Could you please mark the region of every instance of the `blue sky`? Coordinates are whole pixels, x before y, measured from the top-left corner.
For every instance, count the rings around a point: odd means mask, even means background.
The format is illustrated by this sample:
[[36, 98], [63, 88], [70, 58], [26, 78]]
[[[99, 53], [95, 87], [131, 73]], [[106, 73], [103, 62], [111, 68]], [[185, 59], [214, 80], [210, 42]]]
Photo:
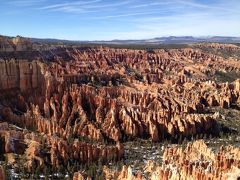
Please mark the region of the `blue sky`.
[[72, 40], [100, 40], [123, 39], [138, 39], [151, 38], [165, 36], [181, 36], [185, 35], [200, 36], [240, 36], [240, 0], [160, 0], [61, 0], [0, 0], [0, 34], [13, 36], [18, 35], [30, 37], [67, 39]]

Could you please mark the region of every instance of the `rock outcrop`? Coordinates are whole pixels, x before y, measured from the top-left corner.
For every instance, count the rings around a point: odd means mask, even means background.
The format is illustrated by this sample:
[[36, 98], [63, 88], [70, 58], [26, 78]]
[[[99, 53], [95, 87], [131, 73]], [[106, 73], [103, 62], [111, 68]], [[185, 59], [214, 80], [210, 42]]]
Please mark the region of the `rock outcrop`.
[[0, 81], [0, 91], [3, 93], [11, 93], [8, 91], [16, 91], [18, 90], [23, 93], [31, 93], [44, 85], [44, 79], [43, 75], [41, 71], [40, 62], [36, 61], [33, 61], [29, 62], [25, 60], [11, 60], [7, 61], [3, 60], [0, 60], [0, 74], [1, 72]]
[[219, 151], [215, 154], [212, 150], [208, 148], [204, 141], [200, 140], [188, 145], [185, 149], [179, 148], [170, 148], [165, 150], [163, 157], [164, 163], [161, 169], [156, 171], [154, 176], [158, 175], [163, 176], [167, 179], [174, 179], [178, 177], [185, 179], [227, 179], [228, 175], [227, 174], [237, 168], [239, 168], [240, 162], [240, 148], [235, 148], [231, 146], [225, 147], [221, 147]]
[[[58, 169], [62, 165], [67, 165], [71, 159], [83, 163], [100, 160], [105, 161], [122, 159], [125, 150], [121, 143], [134, 138], [150, 139], [155, 142], [159, 142], [165, 139], [181, 139], [185, 137], [189, 138], [201, 134], [209, 134], [218, 135], [221, 130], [218, 121], [220, 116], [217, 112], [213, 113], [209, 112], [209, 108], [218, 106], [224, 108], [230, 108], [240, 103], [240, 79], [231, 82], [221, 83], [214, 82], [214, 77], [217, 72], [240, 72], [240, 61], [235, 58], [225, 58], [214, 53], [207, 53], [199, 47], [179, 49], [161, 49], [152, 51], [108, 48], [101, 47], [91, 48], [84, 48], [72, 46], [55, 46], [33, 43], [29, 40], [21, 37], [8, 38], [0, 36], [0, 120], [4, 122], [0, 124], [1, 152], [8, 153], [25, 154], [27, 158], [25, 165], [29, 170], [37, 164], [41, 167], [50, 164]], [[238, 47], [217, 45], [212, 44], [213, 48], [219, 49], [226, 48], [230, 51], [236, 51]], [[119, 173], [120, 178], [129, 178], [129, 173]], [[10, 129], [9, 125], [18, 125], [18, 130]], [[170, 176], [170, 171], [160, 170]], [[45, 155], [40, 149], [48, 149]], [[124, 166], [123, 171], [125, 172], [128, 168]], [[221, 165], [213, 165], [216, 169]], [[48, 160], [43, 159], [46, 154]], [[36, 136], [42, 137], [41, 141]], [[179, 164], [184, 164], [180, 159]], [[185, 170], [180, 171], [186, 174]], [[189, 150], [190, 155], [193, 150]]]
[[141, 172], [138, 172], [137, 175], [134, 175], [130, 166], [123, 166], [121, 171], [118, 172], [118, 171], [113, 172], [109, 169], [106, 167], [103, 168], [104, 175], [106, 180], [116, 179], [117, 180], [140, 180], [144, 178], [142, 177]]
[[0, 178], [1, 180], [5, 180], [6, 179], [4, 170], [2, 166], [0, 166]]
[[32, 46], [33, 44], [30, 39], [21, 37], [22, 36], [18, 36], [13, 38], [8, 37], [0, 36], [0, 52], [6, 52], [23, 51], [27, 51], [32, 50]]
[[[20, 155], [24, 153], [26, 160], [25, 167], [30, 170], [35, 167], [43, 168], [46, 163], [50, 163], [52, 166], [57, 168], [64, 165], [67, 165], [69, 161], [76, 161], [81, 163], [85, 163], [99, 160], [100, 159], [103, 161], [115, 160], [115, 161], [119, 160], [123, 157], [124, 151], [124, 147], [119, 142], [115, 145], [94, 144], [81, 141], [78, 139], [73, 139], [67, 141], [59, 137], [55, 137], [54, 135], [48, 135], [40, 136], [34, 133], [30, 133], [26, 131], [20, 131], [12, 130], [8, 128], [8, 127], [1, 131], [0, 136], [3, 140], [4, 144], [0, 144], [5, 147], [2, 153], [15, 153]], [[46, 161], [46, 156], [49, 157], [50, 161]]]
[[[188, 180], [193, 179], [209, 179], [213, 180], [218, 179], [240, 178], [240, 149], [231, 146], [225, 147], [221, 147], [216, 153], [211, 149], [207, 147], [203, 140], [199, 140], [192, 143], [189, 143], [185, 149], [183, 148], [172, 147], [165, 150], [163, 157], [163, 162], [162, 166], [158, 166], [153, 162], [149, 162], [146, 164], [145, 173], [149, 174], [148, 179], [157, 180], [165, 180], [184, 179]], [[143, 173], [139, 172], [133, 173], [132, 167], [123, 166], [122, 171], [114, 171], [104, 166], [105, 179], [136, 179], [140, 180], [144, 179]]]
[[[85, 176], [80, 173], [82, 172], [75, 172], [73, 178], [73, 180], [84, 180], [87, 179], [83, 177]], [[89, 178], [88, 176], [87, 180], [91, 180], [90, 176]]]

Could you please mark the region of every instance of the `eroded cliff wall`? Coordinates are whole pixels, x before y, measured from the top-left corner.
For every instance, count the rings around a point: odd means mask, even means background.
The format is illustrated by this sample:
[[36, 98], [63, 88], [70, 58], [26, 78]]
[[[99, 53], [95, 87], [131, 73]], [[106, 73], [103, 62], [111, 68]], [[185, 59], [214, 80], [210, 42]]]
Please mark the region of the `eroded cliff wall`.
[[[210, 112], [208, 108], [215, 107], [228, 108], [238, 105], [240, 101], [240, 79], [232, 82], [219, 83], [215, 81], [214, 76], [218, 71], [225, 72], [240, 71], [240, 64], [238, 59], [231, 58], [227, 59], [218, 55], [207, 53], [199, 49], [191, 48], [147, 51], [143, 50], [115, 49], [99, 47], [95, 48], [63, 47], [57, 47], [36, 51], [30, 50], [33, 45], [28, 45], [28, 41], [19, 38], [14, 40], [2, 40], [0, 57], [0, 120], [4, 122], [0, 127], [2, 143], [4, 147], [0, 150], [7, 153], [25, 154], [27, 158], [25, 165], [29, 170], [36, 166], [35, 160], [40, 167], [49, 164], [53, 167], [60, 168], [61, 164], [66, 165], [72, 160], [83, 163], [100, 160], [106, 161], [110, 159], [119, 160], [124, 156], [124, 146], [120, 143], [137, 138], [150, 139], [158, 143], [166, 139], [179, 139], [188, 138], [204, 133], [216, 136], [220, 133], [221, 127], [217, 121], [221, 118], [218, 112]], [[18, 129], [13, 131], [9, 125], [17, 125]], [[131, 171], [128, 167], [124, 167], [122, 171], [130, 173]], [[21, 56], [11, 57], [17, 52], [21, 52]], [[184, 156], [177, 152], [183, 150], [176, 150], [175, 155]], [[183, 160], [178, 160], [179, 164], [184, 164]], [[170, 170], [165, 177], [170, 177]]]

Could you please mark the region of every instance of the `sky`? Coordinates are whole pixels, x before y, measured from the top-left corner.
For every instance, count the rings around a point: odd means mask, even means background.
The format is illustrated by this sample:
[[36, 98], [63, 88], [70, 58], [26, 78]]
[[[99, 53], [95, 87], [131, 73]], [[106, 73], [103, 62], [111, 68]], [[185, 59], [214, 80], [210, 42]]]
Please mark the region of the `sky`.
[[65, 39], [72, 40], [102, 40], [125, 39], [144, 39], [167, 36], [236, 36], [240, 37], [240, 0], [147, 0], [57, 0], [0, 0], [0, 35], [14, 36], [18, 35], [28, 37]]

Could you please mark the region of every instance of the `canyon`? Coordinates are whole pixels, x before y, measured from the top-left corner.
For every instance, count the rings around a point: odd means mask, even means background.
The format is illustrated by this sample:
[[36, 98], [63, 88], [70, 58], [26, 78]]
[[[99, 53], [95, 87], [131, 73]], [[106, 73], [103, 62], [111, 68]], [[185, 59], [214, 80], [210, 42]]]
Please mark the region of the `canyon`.
[[[185, 149], [176, 147], [166, 148], [163, 155], [163, 162], [162, 166], [157, 166], [153, 161], [148, 161], [144, 170], [150, 174], [149, 179], [153, 180], [184, 179], [235, 179], [239, 178], [239, 173], [240, 149], [232, 146], [222, 147], [215, 153], [211, 150], [213, 149], [207, 147], [203, 140], [198, 140], [192, 143], [188, 143]], [[123, 166], [120, 171], [112, 171], [108, 168], [104, 166], [104, 171], [106, 179], [134, 179], [138, 180], [145, 179], [140, 171], [138, 173], [134, 174], [130, 166]]]
[[[168, 49], [138, 50], [119, 48], [118, 49], [105, 46], [87, 47], [80, 47], [76, 45], [52, 45], [33, 42], [29, 39], [20, 36], [13, 38], [1, 36], [0, 41], [0, 160], [8, 162], [0, 164], [0, 178], [4, 179], [10, 173], [3, 169], [21, 169], [29, 179], [34, 173], [38, 179], [41, 174], [62, 179], [67, 174], [68, 178], [79, 179], [167, 179], [227, 179], [231, 177], [240, 178], [240, 157], [239, 140], [240, 121], [233, 122], [237, 128], [232, 128], [223, 123], [225, 116], [215, 108], [239, 111], [240, 95], [240, 60], [237, 55], [240, 51], [240, 47], [233, 44], [203, 43], [192, 45], [188, 48]], [[133, 168], [125, 163], [118, 170], [110, 165], [129, 158], [126, 155], [125, 143], [140, 140], [146, 140], [158, 144], [169, 141], [162, 154], [162, 161], [160, 165], [153, 161], [147, 162], [144, 170], [148, 175], [138, 172], [134, 172]], [[235, 143], [215, 150], [207, 146], [202, 137], [215, 138], [228, 133], [237, 137]], [[185, 147], [170, 146], [170, 144], [182, 143], [184, 141], [189, 141]], [[234, 72], [236, 76], [231, 76], [232, 81], [225, 81], [228, 74]]]

